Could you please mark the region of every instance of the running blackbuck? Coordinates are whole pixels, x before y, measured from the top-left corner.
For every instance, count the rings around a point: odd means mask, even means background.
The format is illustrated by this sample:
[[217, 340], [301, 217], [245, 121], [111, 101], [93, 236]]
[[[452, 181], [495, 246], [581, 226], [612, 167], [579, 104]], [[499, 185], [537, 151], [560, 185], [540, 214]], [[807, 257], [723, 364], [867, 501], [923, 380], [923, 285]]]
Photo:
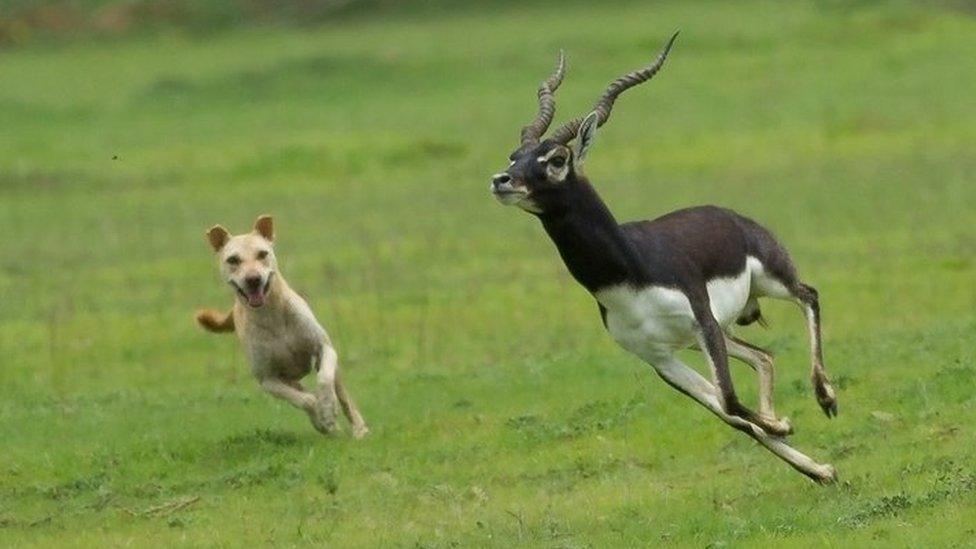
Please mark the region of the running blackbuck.
[[[619, 94], [652, 78], [660, 70], [678, 34], [673, 35], [653, 64], [612, 81], [587, 117], [573, 119], [543, 139], [555, 113], [554, 93], [565, 75], [565, 58], [561, 52], [556, 69], [538, 89], [539, 110], [535, 119], [521, 130], [521, 145], [511, 154], [508, 169], [493, 176], [490, 191], [503, 204], [516, 206], [538, 217], [572, 276], [596, 298], [604, 326], [618, 344], [650, 364], [665, 382], [698, 402], [729, 425], [744, 432], [799, 471], [821, 484], [836, 481], [836, 471], [830, 464], [820, 464], [791, 447], [784, 438], [793, 432], [788, 419], [776, 417], [773, 405], [773, 365], [771, 353], [731, 335], [732, 322], [742, 325], [763, 321], [757, 298], [770, 297], [797, 303], [805, 313], [811, 348], [813, 389], [819, 404], [829, 418], [837, 413], [835, 394], [827, 378], [822, 361], [819, 302], [816, 289], [800, 281], [789, 255], [768, 230], [753, 221], [730, 210], [709, 205], [675, 211], [653, 220], [619, 224], [581, 169], [598, 127], [606, 123]], [[759, 411], [749, 410], [736, 396], [728, 366], [730, 356], [752, 367], [758, 373]], [[711, 382], [678, 359], [675, 352], [687, 348], [701, 349], [711, 368]], [[575, 150], [568, 145], [576, 139]]]

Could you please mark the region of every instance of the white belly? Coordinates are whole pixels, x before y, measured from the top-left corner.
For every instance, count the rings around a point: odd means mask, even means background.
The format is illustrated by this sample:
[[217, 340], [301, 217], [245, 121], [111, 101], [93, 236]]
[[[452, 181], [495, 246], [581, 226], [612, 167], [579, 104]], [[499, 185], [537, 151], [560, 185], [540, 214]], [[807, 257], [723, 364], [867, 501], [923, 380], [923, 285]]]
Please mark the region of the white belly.
[[[607, 329], [616, 342], [629, 351], [643, 357], [647, 357], [687, 347], [695, 343], [699, 328], [688, 299], [683, 292], [672, 288], [653, 286], [636, 289], [626, 285], [618, 285], [598, 291], [594, 295], [606, 310]], [[740, 316], [749, 298], [752, 266], [750, 258], [745, 270], [735, 277], [711, 280], [707, 286], [712, 312], [721, 326], [725, 327]]]
[[707, 283], [707, 290], [713, 315], [724, 328], [739, 317], [745, 307], [750, 296], [752, 273], [755, 269], [755, 265], [759, 265], [758, 261], [750, 257], [747, 261], [745, 270], [736, 277], [715, 279]]

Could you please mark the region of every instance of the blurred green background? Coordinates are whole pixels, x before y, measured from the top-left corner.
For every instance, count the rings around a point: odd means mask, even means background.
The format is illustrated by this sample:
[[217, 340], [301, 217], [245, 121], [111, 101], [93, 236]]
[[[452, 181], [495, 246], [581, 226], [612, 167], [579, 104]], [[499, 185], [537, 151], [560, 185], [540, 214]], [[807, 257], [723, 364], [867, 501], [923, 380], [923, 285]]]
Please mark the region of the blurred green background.
[[[1, 1], [0, 9], [0, 546], [327, 544], [331, 546], [542, 546], [546, 547], [798, 545], [962, 546], [973, 543], [976, 520], [974, 306], [976, 302], [976, 152], [976, 5], [971, 2], [552, 2], [232, 1]], [[780, 302], [763, 306], [772, 329], [744, 328], [739, 335], [777, 352], [777, 407], [794, 420], [797, 447], [839, 468], [840, 485], [817, 487], [668, 387], [606, 336], [592, 299], [572, 281], [538, 223], [525, 213], [499, 206], [487, 193], [488, 177], [506, 165], [521, 126], [534, 115], [536, 87], [565, 47], [571, 68], [558, 97], [557, 121], [583, 113], [609, 80], [648, 61], [677, 27], [683, 31], [662, 74], [621, 98], [587, 162], [588, 174], [620, 220], [652, 217], [686, 205], [712, 203], [732, 207], [774, 229], [823, 298], [827, 368], [839, 390], [840, 418], [824, 419], [809, 389], [806, 335], [799, 312]], [[338, 346], [348, 384], [374, 431], [366, 441], [319, 437], [300, 414], [259, 391], [233, 338], [204, 334], [191, 320], [196, 307], [229, 305], [232, 297], [218, 276], [202, 232], [216, 222], [242, 232], [263, 212], [276, 215], [280, 269], [310, 302]], [[738, 387], [752, 401], [756, 379], [747, 368], [735, 365]]]

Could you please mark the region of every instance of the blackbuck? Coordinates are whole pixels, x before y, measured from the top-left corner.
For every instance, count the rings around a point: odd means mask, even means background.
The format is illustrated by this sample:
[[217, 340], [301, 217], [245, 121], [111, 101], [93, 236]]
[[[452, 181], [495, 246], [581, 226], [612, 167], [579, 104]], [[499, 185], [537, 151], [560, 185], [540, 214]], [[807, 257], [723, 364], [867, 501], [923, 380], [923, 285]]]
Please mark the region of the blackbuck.
[[[771, 353], [731, 335], [731, 324], [747, 325], [762, 320], [758, 299], [765, 296], [797, 303], [805, 314], [811, 348], [813, 389], [820, 406], [829, 418], [837, 413], [836, 397], [824, 370], [821, 346], [820, 311], [817, 290], [801, 282], [788, 252], [766, 228], [726, 208], [704, 206], [681, 209], [650, 221], [618, 223], [581, 169], [597, 129], [608, 121], [615, 101], [622, 92], [649, 80], [660, 70], [678, 34], [674, 34], [652, 64], [612, 81], [587, 117], [574, 118], [543, 139], [556, 111], [554, 95], [565, 74], [565, 57], [560, 53], [557, 68], [539, 87], [537, 118], [521, 129], [521, 145], [511, 154], [508, 168], [494, 176], [489, 190], [503, 204], [516, 206], [538, 217], [572, 276], [595, 297], [604, 326], [619, 345], [649, 363], [666, 383], [695, 400], [729, 425], [745, 433], [799, 471], [821, 484], [836, 481], [835, 469], [829, 464], [820, 464], [791, 447], [784, 438], [793, 431], [789, 420], [777, 417], [773, 404], [773, 363]], [[745, 407], [735, 393], [728, 365], [730, 355], [752, 367], [758, 375], [759, 395], [758, 412]], [[676, 351], [688, 348], [701, 350], [711, 368], [712, 382], [676, 358]], [[575, 151], [569, 144], [576, 139]]]

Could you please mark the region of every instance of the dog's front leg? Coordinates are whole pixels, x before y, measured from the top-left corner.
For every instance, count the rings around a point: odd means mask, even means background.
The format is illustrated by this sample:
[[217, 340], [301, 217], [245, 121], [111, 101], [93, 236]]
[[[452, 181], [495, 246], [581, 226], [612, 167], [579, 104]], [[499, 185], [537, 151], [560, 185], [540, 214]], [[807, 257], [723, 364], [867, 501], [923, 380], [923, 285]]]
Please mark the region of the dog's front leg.
[[307, 413], [313, 426], [320, 432], [326, 434], [333, 434], [336, 430], [335, 413], [330, 414], [326, 412], [321, 399], [314, 394], [304, 390], [298, 381], [286, 381], [276, 378], [266, 378], [261, 381], [262, 387], [271, 394], [288, 402]]
[[274, 377], [268, 377], [261, 380], [261, 387], [270, 394], [278, 398], [285, 400], [297, 408], [310, 413], [314, 408], [316, 403], [316, 399], [315, 395], [303, 390], [299, 385], [290, 383]]

